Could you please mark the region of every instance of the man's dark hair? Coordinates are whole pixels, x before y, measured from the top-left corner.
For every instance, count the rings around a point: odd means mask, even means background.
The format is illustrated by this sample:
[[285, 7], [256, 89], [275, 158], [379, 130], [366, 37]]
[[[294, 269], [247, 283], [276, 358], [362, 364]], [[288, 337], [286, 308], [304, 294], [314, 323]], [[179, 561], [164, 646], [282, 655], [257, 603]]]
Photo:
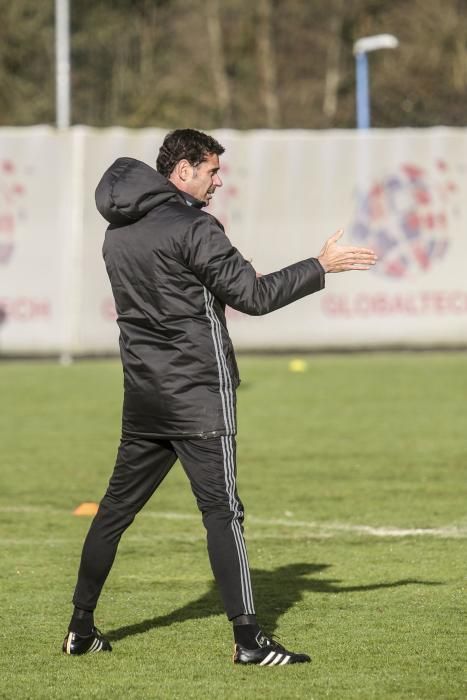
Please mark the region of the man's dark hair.
[[157, 158], [156, 165], [158, 172], [168, 178], [176, 165], [180, 160], [185, 159], [193, 166], [197, 166], [212, 154], [222, 155], [225, 150], [223, 146], [212, 137], [202, 132], [191, 129], [179, 129], [168, 133], [164, 139]]

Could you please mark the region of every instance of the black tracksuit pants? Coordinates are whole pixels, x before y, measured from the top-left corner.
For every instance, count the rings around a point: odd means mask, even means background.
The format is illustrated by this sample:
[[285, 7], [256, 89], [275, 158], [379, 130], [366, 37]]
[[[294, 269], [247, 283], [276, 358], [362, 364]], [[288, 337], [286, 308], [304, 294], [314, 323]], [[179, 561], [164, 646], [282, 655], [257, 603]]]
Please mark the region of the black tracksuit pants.
[[243, 614], [254, 614], [254, 606], [247, 555], [243, 534], [243, 507], [236, 490], [236, 452], [235, 439], [232, 435], [209, 439], [172, 440], [122, 439], [117, 456], [116, 464], [105, 495], [101, 502], [84, 543], [77, 584], [73, 599], [75, 606], [91, 611], [96, 607], [101, 590], [113, 564], [120, 538], [123, 533], [160, 484], [178, 458], [187, 474], [207, 531], [207, 543], [211, 566], [221, 594], [228, 619]]

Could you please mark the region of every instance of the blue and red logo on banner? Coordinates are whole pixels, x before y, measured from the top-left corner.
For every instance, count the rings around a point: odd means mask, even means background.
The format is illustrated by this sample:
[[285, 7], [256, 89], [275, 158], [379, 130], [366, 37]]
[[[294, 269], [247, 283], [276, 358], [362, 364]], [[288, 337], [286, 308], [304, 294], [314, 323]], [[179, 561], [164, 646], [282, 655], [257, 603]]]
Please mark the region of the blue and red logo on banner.
[[373, 248], [379, 256], [379, 264], [375, 267], [375, 271], [392, 278], [405, 278], [419, 272], [425, 272], [444, 257], [449, 246], [449, 221], [456, 213], [456, 195], [459, 187], [450, 176], [448, 166], [444, 160], [437, 160], [431, 172], [412, 163], [402, 164], [396, 171], [372, 184], [368, 190], [357, 194], [357, 212], [351, 228], [351, 235], [358, 244]]
[[0, 162], [0, 264], [4, 264], [8, 263], [13, 253], [15, 244], [15, 235], [18, 221], [24, 219], [26, 215], [23, 203], [25, 191], [25, 187], [23, 183], [18, 177], [14, 163], [9, 160], [4, 160]]

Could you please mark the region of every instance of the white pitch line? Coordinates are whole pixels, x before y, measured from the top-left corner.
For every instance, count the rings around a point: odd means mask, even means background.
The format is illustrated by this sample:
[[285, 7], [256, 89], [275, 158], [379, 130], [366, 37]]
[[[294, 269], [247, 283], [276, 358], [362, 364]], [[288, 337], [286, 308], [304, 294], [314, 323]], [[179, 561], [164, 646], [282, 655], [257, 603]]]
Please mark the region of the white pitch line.
[[[283, 519], [267, 519], [254, 516], [250, 516], [245, 520], [249, 523], [267, 527], [276, 526], [311, 530], [318, 534], [330, 536], [334, 532], [344, 532], [381, 537], [389, 537], [432, 536], [437, 537], [460, 538], [467, 537], [467, 526], [452, 525], [435, 528], [400, 528], [393, 526], [379, 526], [355, 525], [347, 523], [323, 523], [312, 521], [295, 520], [291, 518]], [[198, 520], [198, 516], [173, 512], [146, 511], [145, 515], [151, 517], [175, 520]]]
[[[295, 527], [312, 528], [324, 532], [346, 532], [358, 534], [368, 535], [376, 537], [399, 537], [422, 536], [449, 537], [467, 537], [467, 526], [452, 525], [435, 528], [400, 528], [393, 526], [371, 526], [346, 523], [324, 523], [301, 521], [277, 520], [261, 521], [263, 524]], [[254, 516], [251, 520], [255, 521]]]
[[[256, 525], [264, 527], [282, 527], [306, 530], [309, 537], [330, 537], [335, 536], [339, 533], [344, 533], [383, 538], [428, 537], [434, 537], [452, 539], [467, 538], [467, 525], [463, 523], [431, 528], [401, 528], [394, 526], [374, 526], [334, 522], [329, 523], [323, 522], [296, 520], [292, 518], [262, 518], [251, 515], [247, 517], [246, 522], [250, 525]], [[0, 513], [17, 513], [70, 515], [72, 511], [46, 506], [13, 505], [11, 506], [0, 506]], [[155, 511], [143, 510], [138, 517], [148, 517], [165, 520], [200, 522], [200, 515], [168, 511]], [[271, 532], [267, 533], [270, 538], [278, 537], [278, 535]], [[256, 538], [253, 533], [248, 533], [248, 539]]]

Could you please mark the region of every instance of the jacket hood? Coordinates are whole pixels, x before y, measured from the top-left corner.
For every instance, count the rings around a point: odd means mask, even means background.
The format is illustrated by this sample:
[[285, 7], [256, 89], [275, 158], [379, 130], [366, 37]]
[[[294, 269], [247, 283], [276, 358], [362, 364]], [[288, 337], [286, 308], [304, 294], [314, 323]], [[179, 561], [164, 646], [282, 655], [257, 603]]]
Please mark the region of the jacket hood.
[[125, 157], [118, 159], [107, 169], [96, 188], [95, 199], [97, 208], [101, 215], [111, 224], [121, 225], [136, 221], [144, 216], [152, 209], [171, 199], [178, 199], [183, 200], [177, 188], [158, 172], [146, 164], [133, 158]]

